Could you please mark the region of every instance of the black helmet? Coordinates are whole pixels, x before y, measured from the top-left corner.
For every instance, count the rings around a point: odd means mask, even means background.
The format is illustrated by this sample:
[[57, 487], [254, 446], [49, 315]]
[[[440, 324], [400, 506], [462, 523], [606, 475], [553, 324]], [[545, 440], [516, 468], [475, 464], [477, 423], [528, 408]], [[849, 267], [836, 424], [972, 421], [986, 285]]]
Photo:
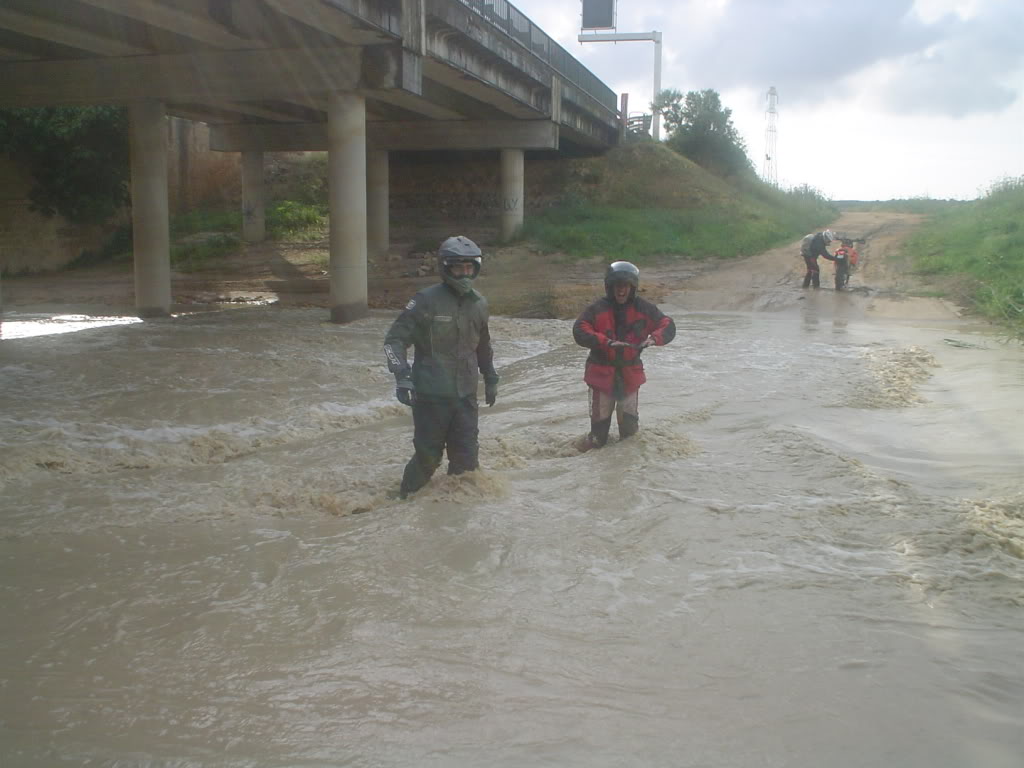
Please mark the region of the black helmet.
[[464, 236], [454, 236], [446, 239], [441, 245], [438, 251], [438, 271], [442, 277], [450, 277], [447, 267], [452, 264], [459, 263], [469, 263], [474, 265], [472, 278], [476, 278], [479, 274], [482, 264], [482, 256], [480, 248], [471, 240]]
[[633, 264], [626, 261], [617, 261], [610, 264], [607, 268], [604, 281], [606, 290], [606, 295], [610, 300], [614, 300], [613, 289], [614, 283], [622, 281], [629, 283], [631, 286], [629, 300], [633, 299], [639, 286], [639, 269]]

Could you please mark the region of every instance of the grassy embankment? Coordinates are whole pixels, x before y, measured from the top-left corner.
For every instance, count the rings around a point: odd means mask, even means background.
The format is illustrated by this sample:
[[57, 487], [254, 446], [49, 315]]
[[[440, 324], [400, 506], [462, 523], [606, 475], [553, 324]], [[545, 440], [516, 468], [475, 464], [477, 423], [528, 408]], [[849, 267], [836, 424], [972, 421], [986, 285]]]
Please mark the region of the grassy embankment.
[[839, 211], [809, 187], [784, 192], [752, 178], [727, 183], [664, 146], [644, 142], [617, 148], [604, 156], [570, 161], [569, 178], [559, 204], [528, 217], [524, 237], [545, 249], [575, 257], [600, 256], [609, 259], [622, 258], [645, 264], [675, 258], [698, 259], [728, 258], [751, 255], [796, 238], [834, 219]]
[[948, 297], [1007, 328], [1016, 338], [1024, 340], [1024, 176], [997, 183], [980, 200], [945, 207], [934, 214], [922, 228], [908, 239], [903, 255], [912, 271], [936, 283], [939, 294]]

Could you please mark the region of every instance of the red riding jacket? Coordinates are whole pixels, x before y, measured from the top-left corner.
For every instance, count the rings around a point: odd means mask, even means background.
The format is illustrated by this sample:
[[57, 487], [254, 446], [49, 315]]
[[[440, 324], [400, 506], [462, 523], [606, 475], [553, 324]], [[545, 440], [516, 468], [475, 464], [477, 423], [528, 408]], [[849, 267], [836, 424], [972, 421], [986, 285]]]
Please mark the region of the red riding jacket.
[[586, 363], [584, 380], [592, 389], [611, 394], [615, 391], [616, 371], [621, 373], [621, 394], [630, 394], [638, 389], [646, 380], [639, 350], [631, 347], [610, 348], [610, 341], [624, 341], [637, 346], [650, 336], [658, 346], [671, 342], [676, 332], [674, 321], [660, 311], [656, 305], [637, 296], [621, 306], [607, 298], [601, 298], [586, 308], [573, 325], [573, 335], [576, 343], [591, 350]]

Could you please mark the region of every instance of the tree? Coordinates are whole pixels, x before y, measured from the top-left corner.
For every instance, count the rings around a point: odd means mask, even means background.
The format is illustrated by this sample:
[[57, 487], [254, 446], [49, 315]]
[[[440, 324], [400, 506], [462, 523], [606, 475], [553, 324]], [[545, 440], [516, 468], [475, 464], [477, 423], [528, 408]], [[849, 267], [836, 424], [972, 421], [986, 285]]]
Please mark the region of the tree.
[[651, 108], [660, 111], [669, 137], [667, 143], [671, 148], [710, 171], [722, 176], [735, 176], [755, 173], [746, 152], [746, 146], [731, 120], [731, 110], [722, 106], [719, 94], [713, 89], [688, 92], [684, 97], [680, 91], [673, 89], [660, 91]]
[[117, 107], [88, 107], [80, 108], [0, 109], [0, 150], [24, 164], [32, 174], [33, 182], [29, 197], [32, 209], [49, 216], [59, 214], [69, 221], [78, 224], [92, 224], [105, 222], [128, 201], [129, 158], [128, 153], [128, 122], [125, 110]]

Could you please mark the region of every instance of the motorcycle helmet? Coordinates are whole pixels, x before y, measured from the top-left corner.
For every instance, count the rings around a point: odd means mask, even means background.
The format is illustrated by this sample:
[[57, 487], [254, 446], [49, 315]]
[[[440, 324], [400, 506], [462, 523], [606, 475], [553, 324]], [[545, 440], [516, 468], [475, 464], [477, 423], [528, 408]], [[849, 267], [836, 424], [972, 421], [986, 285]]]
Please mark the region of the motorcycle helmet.
[[[459, 296], [464, 296], [472, 294], [472, 281], [479, 275], [482, 264], [482, 256], [479, 247], [471, 240], [463, 236], [453, 236], [445, 240], [441, 245], [438, 251], [438, 272], [443, 282]], [[472, 270], [471, 275], [457, 277], [453, 275], [450, 268], [457, 263], [472, 264]]]
[[482, 256], [480, 248], [471, 240], [464, 236], [454, 236], [446, 239], [441, 245], [438, 251], [438, 272], [444, 277], [451, 277], [449, 266], [456, 263], [469, 263], [473, 265], [473, 273], [470, 279], [475, 279], [479, 274], [482, 264]]
[[636, 292], [639, 286], [639, 269], [633, 264], [626, 261], [617, 261], [610, 264], [607, 268], [604, 281], [606, 290], [606, 295], [608, 299], [614, 301], [614, 283], [622, 281], [629, 283], [631, 287], [630, 291], [629, 300], [631, 301], [635, 298]]
[[835, 236], [831, 229], [827, 229], [822, 233], [825, 243], [827, 244], [831, 242], [835, 239]]

